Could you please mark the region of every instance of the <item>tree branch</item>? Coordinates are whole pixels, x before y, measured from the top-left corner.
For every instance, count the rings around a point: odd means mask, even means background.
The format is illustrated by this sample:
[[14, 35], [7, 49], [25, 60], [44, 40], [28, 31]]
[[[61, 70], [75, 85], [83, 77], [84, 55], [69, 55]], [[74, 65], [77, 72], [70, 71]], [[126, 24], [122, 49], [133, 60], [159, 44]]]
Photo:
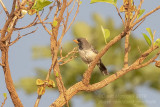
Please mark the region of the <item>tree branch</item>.
[[148, 16], [160, 9], [160, 6], [158, 6], [158, 7], [148, 13], [138, 20], [132, 24], [131, 23], [131, 28], [132, 28], [141, 21], [143, 20]]
[[130, 46], [129, 48], [129, 42], [130, 32], [126, 35], [125, 40], [125, 49], [124, 62], [124, 68], [127, 67], [128, 67], [128, 56], [129, 52], [130, 48], [129, 50]]
[[9, 17], [9, 13], [7, 9], [2, 1], [3, 0], [0, 0], [0, 4], [1, 4], [7, 16], [8, 17]]
[[[154, 57], [147, 62], [141, 65], [138, 64], [141, 59], [142, 62], [142, 58], [144, 62], [144, 60], [149, 54], [158, 48], [156, 45], [154, 48], [151, 47], [139, 57], [140, 58], [136, 60], [132, 65], [125, 68], [123, 68], [119, 71], [118, 71], [114, 74], [113, 74], [101, 81], [91, 85], [89, 84], [90, 85], [86, 85], [82, 82], [84, 81], [81, 81], [77, 83], [71, 87], [67, 90], [66, 91], [66, 96], [67, 100], [69, 100], [76, 94], [81, 91], [94, 91], [100, 89], [104, 87], [110, 83], [114, 81], [124, 75], [130, 71], [138, 69], [143, 67], [146, 66], [151, 63], [159, 56], [160, 52], [160, 51], [154, 56], [156, 57]], [[64, 105], [66, 102], [63, 96], [63, 94], [60, 94], [60, 95], [56, 101], [52, 103], [49, 107], [55, 107], [60, 106], [60, 107]]]

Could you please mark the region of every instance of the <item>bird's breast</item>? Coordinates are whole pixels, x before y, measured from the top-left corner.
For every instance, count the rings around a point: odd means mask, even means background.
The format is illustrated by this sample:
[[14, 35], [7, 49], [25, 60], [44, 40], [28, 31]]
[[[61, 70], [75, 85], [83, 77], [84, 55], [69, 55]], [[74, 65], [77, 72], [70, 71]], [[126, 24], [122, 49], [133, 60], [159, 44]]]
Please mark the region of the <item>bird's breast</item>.
[[79, 54], [83, 61], [88, 64], [93, 61], [97, 54], [95, 53], [91, 50], [79, 50]]

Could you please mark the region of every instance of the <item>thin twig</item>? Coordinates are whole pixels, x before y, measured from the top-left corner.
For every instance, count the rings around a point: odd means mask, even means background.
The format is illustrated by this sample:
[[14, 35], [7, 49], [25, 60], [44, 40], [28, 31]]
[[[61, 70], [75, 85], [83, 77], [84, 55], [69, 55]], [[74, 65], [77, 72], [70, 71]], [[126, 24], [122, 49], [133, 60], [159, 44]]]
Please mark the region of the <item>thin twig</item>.
[[160, 9], [160, 6], [158, 6], [158, 7], [148, 13], [138, 20], [131, 25], [131, 29], [133, 27], [138, 23], [143, 20], [148, 16]]
[[12, 16], [14, 14], [16, 3], [17, 0], [13, 0], [12, 9], [10, 15]]
[[76, 17], [79, 11], [79, 7], [80, 5], [78, 1], [78, 6], [75, 14], [72, 20], [72, 21], [66, 30], [65, 33], [68, 31], [75, 20]]
[[28, 33], [21, 36], [20, 37], [20, 33], [18, 33], [18, 37], [13, 41], [9, 44], [9, 46], [13, 45], [15, 43], [20, 39], [23, 37], [33, 33], [37, 31], [36, 30], [39, 28], [37, 27], [36, 29]]
[[2, 9], [0, 12], [1, 15], [2, 11]]
[[0, 63], [0, 66], [6, 66], [4, 64]]
[[38, 18], [40, 21], [43, 27], [48, 33], [49, 35], [53, 35], [52, 34], [47, 28], [41, 19], [39, 13], [37, 13], [38, 17]]
[[131, 21], [131, 25], [137, 17], [137, 15], [138, 15], [141, 8], [142, 4], [144, 0], [140, 0], [140, 2], [139, 6], [134, 15]]
[[14, 28], [14, 31], [19, 30], [20, 30], [24, 29], [29, 28], [37, 24], [37, 20], [38, 16], [36, 14], [36, 16], [32, 22], [26, 26], [19, 28]]
[[145, 20], [144, 18], [133, 30], [133, 31], [137, 29]]
[[1, 106], [2, 107], [3, 107], [7, 99], [7, 97], [6, 97], [3, 102]]
[[47, 20], [54, 6], [56, 6], [55, 2], [54, 1], [53, 6], [50, 6], [49, 9], [50, 9], [48, 13], [44, 19], [43, 20], [43, 21]]
[[[62, 57], [62, 55], [61, 55], [61, 58], [58, 60], [58, 62], [63, 62], [64, 59], [68, 58], [71, 55], [75, 54], [75, 53], [79, 52], [77, 51], [77, 47], [73, 48], [73, 50], [67, 53], [67, 55], [66, 56]], [[61, 54], [62, 54], [62, 53]]]
[[115, 6], [119, 16], [121, 19], [124, 26], [125, 26], [125, 23], [120, 13], [118, 8], [116, 7], [118, 6]]
[[67, 7], [71, 4], [73, 0], [71, 0], [67, 3]]
[[0, 4], [1, 4], [7, 16], [8, 17], [9, 17], [9, 13], [7, 9], [2, 1], [3, 0], [0, 0]]

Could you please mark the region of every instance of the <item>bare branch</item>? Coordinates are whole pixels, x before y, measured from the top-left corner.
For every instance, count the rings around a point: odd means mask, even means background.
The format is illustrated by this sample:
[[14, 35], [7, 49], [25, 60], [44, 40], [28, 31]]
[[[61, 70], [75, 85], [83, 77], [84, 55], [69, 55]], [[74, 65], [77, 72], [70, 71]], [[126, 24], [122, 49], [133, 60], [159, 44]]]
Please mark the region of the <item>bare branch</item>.
[[[71, 61], [71, 60], [73, 60], [75, 57], [78, 57], [74, 55], [77, 53], [78, 51], [77, 51], [77, 47], [76, 47], [65, 56], [64, 57], [62, 56], [62, 50], [60, 51], [60, 56], [62, 57], [57, 61], [62, 63], [59, 64], [60, 66], [63, 65]], [[64, 59], [67, 59], [65, 62]], [[69, 57], [69, 59], [67, 59]], [[70, 56], [70, 57], [69, 56]]]
[[79, 11], [79, 7], [80, 5], [78, 1], [78, 6], [75, 14], [72, 21], [66, 30], [65, 33], [68, 31], [75, 20], [76, 17]]
[[18, 0], [13, 0], [12, 9], [10, 15], [13, 15], [15, 10], [16, 2]]
[[0, 0], [0, 4], [1, 4], [7, 16], [8, 17], [9, 17], [9, 13], [7, 9], [2, 1], [3, 0]]
[[144, 18], [133, 30], [133, 31], [137, 29], [145, 20]]
[[2, 9], [0, 12], [1, 15], [2, 11]]
[[118, 6], [115, 6], [119, 16], [121, 19], [124, 26], [125, 26], [125, 23], [120, 13], [118, 8], [116, 7]]
[[29, 28], [37, 24], [37, 16], [38, 18], [37, 14], [36, 16], [32, 22], [28, 25], [20, 28], [14, 28], [14, 31], [19, 30], [20, 30], [24, 29]]
[[7, 97], [6, 97], [3, 102], [1, 106], [2, 107], [3, 107], [7, 99]]
[[52, 34], [47, 28], [41, 19], [39, 14], [36, 15], [38, 15], [38, 19], [39, 19], [43, 27], [48, 33], [49, 35], [53, 35]]
[[126, 35], [125, 40], [125, 49], [124, 62], [124, 68], [127, 67], [128, 67], [128, 56], [129, 52], [130, 48], [129, 50], [130, 46], [129, 48], [129, 42], [130, 32]]
[[137, 15], [138, 15], [141, 8], [142, 4], [144, 0], [140, 0], [140, 2], [139, 6], [134, 15], [131, 21], [131, 25], [137, 17]]
[[59, 40], [58, 41], [59, 45], [60, 44], [65, 34], [69, 29], [75, 20], [76, 17], [79, 11], [79, 9], [80, 3], [79, 5], [80, 1], [78, 1], [78, 4], [76, 12], [73, 18], [71, 23], [69, 25], [67, 29], [66, 26], [67, 28], [67, 23], [70, 15], [75, 6], [75, 1], [74, 4], [70, 12], [68, 14], [68, 10], [67, 12], [67, 16], [64, 28], [63, 27], [63, 31]]
[[131, 23], [131, 28], [132, 28], [138, 23], [143, 20], [148, 16], [160, 9], [160, 6], [158, 6], [158, 7], [148, 13], [138, 20], [132, 24]]
[[6, 66], [4, 64], [0, 63], [0, 66]]
[[37, 27], [36, 29], [28, 33], [21, 36], [20, 37], [20, 33], [18, 33], [18, 37], [13, 41], [9, 44], [9, 46], [13, 45], [15, 43], [20, 39], [23, 37], [33, 33], [37, 31], [36, 30], [39, 28]]

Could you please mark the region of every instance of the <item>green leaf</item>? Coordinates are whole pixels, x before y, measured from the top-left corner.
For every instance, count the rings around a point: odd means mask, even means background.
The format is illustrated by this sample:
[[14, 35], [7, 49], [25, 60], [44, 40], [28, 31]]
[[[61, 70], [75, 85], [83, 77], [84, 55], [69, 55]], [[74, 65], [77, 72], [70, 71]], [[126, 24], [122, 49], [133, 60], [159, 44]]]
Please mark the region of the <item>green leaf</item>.
[[45, 7], [52, 3], [51, 1], [45, 0], [36, 0], [32, 8], [33, 9], [37, 9], [35, 10], [40, 11]]
[[59, 73], [57, 71], [56, 73], [56, 77], [59, 77]]
[[117, 4], [117, 0], [114, 0], [114, 4], [116, 5]]
[[56, 20], [52, 22], [54, 23], [53, 24], [52, 23], [53, 27], [57, 27], [56, 26], [58, 23]]
[[137, 20], [145, 11], [145, 9], [141, 9], [139, 12], [138, 16], [137, 14]]
[[80, 1], [79, 5], [83, 4], [82, 3], [82, 1]]
[[8, 97], [7, 96], [7, 93], [3, 93], [4, 98]]
[[143, 34], [143, 35], [145, 39], [149, 46], [151, 46], [151, 41], [148, 36], [144, 33]]
[[159, 47], [160, 47], [160, 39], [157, 39], [155, 43], [154, 44]]
[[108, 29], [104, 29], [102, 25], [101, 28], [105, 41], [106, 44], [108, 42], [106, 41], [110, 36], [110, 31]]
[[152, 41], [153, 41], [153, 34], [150, 28], [146, 28], [146, 29], [150, 36]]
[[109, 3], [115, 5], [117, 5], [114, 3], [117, 3], [117, 0], [91, 0], [91, 2], [89, 3], [93, 4], [91, 3], [103, 2]]

